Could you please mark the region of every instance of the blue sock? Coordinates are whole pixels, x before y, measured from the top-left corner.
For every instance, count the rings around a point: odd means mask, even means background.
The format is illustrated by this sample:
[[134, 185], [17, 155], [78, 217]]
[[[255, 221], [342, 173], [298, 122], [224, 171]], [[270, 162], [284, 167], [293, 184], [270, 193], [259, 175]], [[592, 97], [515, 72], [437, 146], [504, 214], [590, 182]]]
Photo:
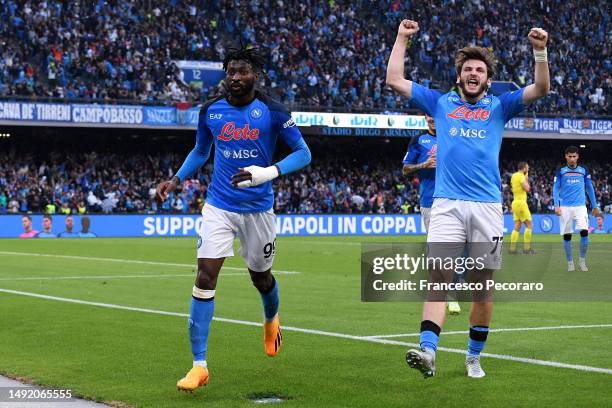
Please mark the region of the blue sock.
[[564, 242], [564, 246], [566, 258], [568, 262], [569, 262], [573, 261], [573, 257], [572, 250], [571, 240], [565, 240]]
[[585, 258], [587, 253], [588, 245], [588, 235], [586, 236], [581, 236], [580, 241], [580, 258]]
[[264, 309], [264, 315], [266, 320], [270, 321], [274, 318], [278, 311], [279, 307], [279, 290], [278, 285], [276, 280], [274, 278], [274, 283], [273, 288], [266, 293], [260, 292], [261, 297]]
[[420, 346], [422, 350], [426, 350], [435, 356], [439, 339], [441, 328], [435, 323], [429, 320], [421, 321]]
[[214, 294], [213, 297], [205, 299], [193, 297], [191, 302], [189, 324], [189, 333], [192, 353], [194, 357], [194, 361], [206, 360], [207, 342], [210, 326], [214, 312]]
[[468, 345], [468, 350], [467, 357], [475, 357], [479, 356], [485, 345], [489, 330], [488, 326], [471, 326], [470, 331]]

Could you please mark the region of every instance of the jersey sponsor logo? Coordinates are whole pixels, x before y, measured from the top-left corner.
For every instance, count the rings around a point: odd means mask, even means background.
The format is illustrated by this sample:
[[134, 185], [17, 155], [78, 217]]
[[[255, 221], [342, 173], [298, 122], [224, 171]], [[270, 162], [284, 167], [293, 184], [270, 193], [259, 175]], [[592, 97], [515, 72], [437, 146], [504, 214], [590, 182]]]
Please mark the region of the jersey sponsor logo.
[[488, 120], [490, 116], [491, 111], [486, 109], [480, 108], [475, 109], [477, 110], [470, 110], [467, 106], [463, 105], [454, 109], [451, 113], [447, 114], [448, 117], [459, 120], [463, 119], [467, 120], [484, 121]]
[[241, 149], [237, 150], [231, 149], [225, 149], [223, 152], [223, 156], [227, 159], [240, 159], [255, 158], [259, 157], [259, 153], [257, 149]]
[[581, 173], [577, 172], [568, 172], [563, 175], [569, 177], [575, 176], [573, 177], [581, 177], [585, 176]]
[[480, 129], [460, 128], [452, 127], [449, 131], [449, 135], [453, 137], [458, 135], [465, 138], [474, 138], [485, 139], [487, 131], [484, 129]]
[[259, 137], [259, 129], [255, 128], [251, 129], [248, 123], [242, 128], [237, 128], [235, 122], [226, 122], [223, 126], [219, 135], [216, 136], [218, 140], [226, 141], [239, 140], [257, 140]]
[[263, 114], [263, 110], [259, 108], [255, 107], [257, 108], [253, 108], [249, 113], [250, 117], [254, 119], [259, 119]]
[[209, 118], [212, 120], [218, 120], [222, 119], [223, 114], [211, 114], [213, 113], [209, 114]]
[[293, 119], [294, 118], [290, 118], [289, 120], [284, 123], [283, 123], [282, 127], [285, 128], [283, 129], [296, 126], [296, 124]]
[[431, 148], [427, 154], [430, 156], [432, 156], [436, 154], [437, 150], [437, 144], [433, 144]]

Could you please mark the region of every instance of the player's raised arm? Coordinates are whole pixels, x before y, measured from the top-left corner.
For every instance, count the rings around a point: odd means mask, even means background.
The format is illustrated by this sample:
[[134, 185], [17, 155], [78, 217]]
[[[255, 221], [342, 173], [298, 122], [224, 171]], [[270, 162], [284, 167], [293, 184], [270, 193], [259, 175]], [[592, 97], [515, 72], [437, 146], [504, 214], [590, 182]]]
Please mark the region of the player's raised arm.
[[523, 93], [523, 103], [528, 104], [549, 94], [550, 90], [550, 77], [547, 56], [547, 47], [548, 33], [540, 28], [532, 28], [528, 34], [528, 38], [532, 45], [534, 54], [535, 62], [534, 83], [526, 87]]
[[167, 199], [169, 193], [175, 190], [177, 186], [187, 178], [193, 174], [201, 167], [205, 164], [209, 157], [211, 148], [213, 143], [213, 137], [209, 129], [205, 123], [205, 116], [200, 114], [200, 119], [196, 136], [196, 144], [185, 160], [175, 176], [169, 180], [162, 182], [157, 186], [156, 193], [156, 199], [160, 204]]
[[405, 19], [400, 24], [397, 35], [390, 57], [387, 68], [386, 83], [389, 86], [395, 91], [408, 98], [412, 98], [412, 81], [405, 79], [404, 74], [404, 61], [407, 44], [410, 39], [419, 29], [418, 23], [414, 21]]
[[527, 193], [530, 192], [530, 185], [528, 179], [528, 175], [526, 174], [521, 184], [522, 187]]

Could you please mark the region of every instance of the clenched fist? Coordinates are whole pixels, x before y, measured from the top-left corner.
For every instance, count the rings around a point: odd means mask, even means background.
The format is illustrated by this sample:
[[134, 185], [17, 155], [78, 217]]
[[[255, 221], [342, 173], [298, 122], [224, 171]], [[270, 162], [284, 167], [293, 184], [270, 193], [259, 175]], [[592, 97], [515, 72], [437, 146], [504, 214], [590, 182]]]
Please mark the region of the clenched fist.
[[419, 30], [419, 26], [417, 22], [411, 20], [405, 19], [400, 23], [400, 25], [398, 31], [398, 36], [403, 37], [407, 39], [411, 37]]
[[532, 28], [528, 34], [528, 38], [531, 43], [533, 48], [537, 51], [543, 50], [546, 48], [548, 37], [548, 33], [541, 28]]

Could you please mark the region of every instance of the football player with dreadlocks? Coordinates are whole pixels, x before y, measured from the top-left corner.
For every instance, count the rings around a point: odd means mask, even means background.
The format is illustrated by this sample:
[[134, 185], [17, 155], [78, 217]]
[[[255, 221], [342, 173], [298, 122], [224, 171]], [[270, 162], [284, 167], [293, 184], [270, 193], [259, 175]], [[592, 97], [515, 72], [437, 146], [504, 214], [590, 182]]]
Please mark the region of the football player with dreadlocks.
[[[198, 268], [192, 295], [189, 323], [189, 334], [194, 367], [176, 384], [179, 390], [192, 391], [208, 383], [209, 379], [206, 356], [210, 324], [213, 317], [217, 279], [225, 258], [233, 255], [233, 245], [236, 235], [240, 240], [240, 254], [246, 262], [252, 282], [261, 295], [264, 312], [264, 351], [271, 358], [279, 353], [282, 341], [279, 320], [279, 286], [271, 271], [276, 249], [275, 217], [273, 210], [272, 179], [306, 167], [311, 161], [310, 151], [287, 109], [257, 89], [256, 85], [267, 61], [255, 48], [230, 49], [222, 64], [226, 74], [226, 93], [206, 102], [200, 112], [195, 145], [174, 177], [159, 184], [157, 188], [157, 200], [163, 202], [168, 195], [206, 163], [213, 145], [215, 150], [212, 178], [203, 210], [197, 250]], [[278, 138], [283, 139], [293, 151], [275, 164], [273, 158]]]

